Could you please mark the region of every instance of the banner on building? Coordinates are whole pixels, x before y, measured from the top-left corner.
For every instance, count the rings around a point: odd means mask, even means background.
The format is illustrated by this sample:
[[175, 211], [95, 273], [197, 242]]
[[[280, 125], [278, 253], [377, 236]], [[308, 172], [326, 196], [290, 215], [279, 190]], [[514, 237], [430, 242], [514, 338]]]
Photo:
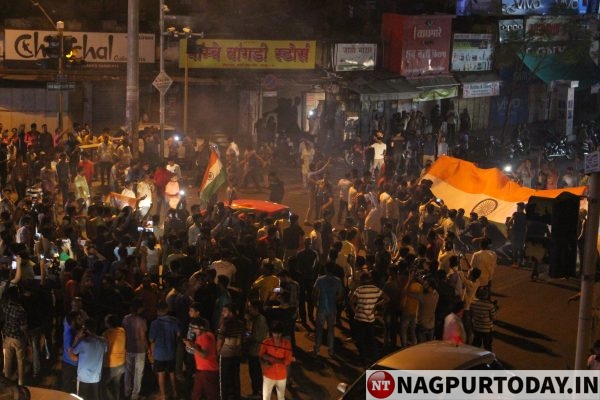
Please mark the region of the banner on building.
[[587, 11], [587, 1], [581, 0], [502, 0], [502, 15], [526, 15], [567, 14], [585, 14]]
[[537, 42], [543, 41], [550, 42], [554, 42], [571, 40], [576, 33], [572, 25], [576, 23], [573, 19], [567, 16], [534, 16], [526, 18], [525, 24], [525, 35], [528, 41]]
[[494, 47], [492, 34], [453, 34], [453, 41], [452, 54], [451, 71], [488, 71], [492, 69], [492, 62]]
[[374, 70], [375, 68], [377, 57], [377, 44], [351, 44], [339, 43], [334, 45], [334, 65], [335, 71], [351, 71]]
[[[196, 44], [201, 48], [201, 52], [188, 54], [188, 68], [245, 69], [314, 69], [316, 57], [316, 41], [272, 40], [247, 40], [213, 39], [197, 39]], [[181, 40], [179, 54], [179, 67], [184, 69], [186, 53], [186, 40]]]
[[478, 82], [472, 83], [463, 84], [462, 89], [462, 98], [470, 98], [483, 97], [498, 96], [500, 93], [500, 82]]
[[403, 15], [391, 13], [384, 13], [382, 21], [382, 33], [384, 44], [384, 68], [407, 77], [425, 75], [445, 73], [449, 70], [452, 15]]
[[510, 42], [521, 41], [524, 39], [525, 31], [525, 27], [524, 20], [521, 18], [517, 19], [508, 19], [498, 20], [498, 24], [499, 40], [500, 43], [506, 43]]
[[[87, 63], [127, 63], [128, 52], [127, 33], [87, 32], [77, 32], [65, 31], [63, 35], [75, 37], [76, 41], [73, 47]], [[34, 61], [44, 59], [42, 48], [47, 45], [43, 37], [50, 35], [56, 35], [56, 31], [28, 30], [17, 30], [5, 29], [5, 56], [7, 61]], [[139, 46], [139, 63], [155, 63], [155, 34], [140, 33], [138, 42]]]

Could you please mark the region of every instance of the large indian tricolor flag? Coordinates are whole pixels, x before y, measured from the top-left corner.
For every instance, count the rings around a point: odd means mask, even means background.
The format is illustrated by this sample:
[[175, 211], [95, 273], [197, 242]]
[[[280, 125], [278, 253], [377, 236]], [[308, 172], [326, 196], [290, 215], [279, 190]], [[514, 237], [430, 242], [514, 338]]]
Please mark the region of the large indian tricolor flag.
[[227, 180], [225, 171], [216, 150], [211, 145], [210, 150], [210, 154], [209, 163], [205, 172], [200, 188], [200, 199], [206, 202], [208, 202], [212, 196], [216, 194], [219, 189]]
[[527, 203], [531, 196], [554, 198], [564, 191], [580, 196], [584, 194], [586, 187], [580, 187], [551, 190], [536, 190], [524, 187], [511, 180], [501, 171], [495, 168], [483, 169], [470, 162], [442, 155], [422, 178], [431, 180], [433, 184], [431, 189], [435, 196], [442, 199], [449, 209], [464, 208], [467, 215], [474, 210], [479, 216], [486, 216], [488, 220], [503, 224], [516, 210], [516, 204], [520, 202]]

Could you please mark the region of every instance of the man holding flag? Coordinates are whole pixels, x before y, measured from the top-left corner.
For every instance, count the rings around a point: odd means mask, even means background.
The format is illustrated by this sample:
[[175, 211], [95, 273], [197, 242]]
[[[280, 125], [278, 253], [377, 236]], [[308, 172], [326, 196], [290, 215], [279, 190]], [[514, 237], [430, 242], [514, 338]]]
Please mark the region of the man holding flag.
[[210, 203], [220, 188], [227, 180], [225, 169], [224, 169], [215, 145], [211, 144], [210, 147], [210, 151], [209, 162], [201, 183], [199, 195], [201, 201], [205, 203]]

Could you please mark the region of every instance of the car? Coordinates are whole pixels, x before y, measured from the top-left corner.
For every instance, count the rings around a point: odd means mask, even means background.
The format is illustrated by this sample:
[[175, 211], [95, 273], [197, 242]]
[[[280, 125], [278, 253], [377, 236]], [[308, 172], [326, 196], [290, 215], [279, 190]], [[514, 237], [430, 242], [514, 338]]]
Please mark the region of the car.
[[[484, 349], [463, 344], [459, 344], [443, 341], [429, 341], [399, 350], [382, 358], [369, 367], [370, 370], [504, 370], [504, 368], [493, 353]], [[339, 400], [364, 400], [366, 396], [366, 371], [350, 386], [345, 383], [338, 384], [338, 390], [343, 393]]]
[[237, 199], [232, 201], [230, 206], [234, 211], [247, 213], [251, 212], [258, 216], [263, 215], [275, 218], [285, 217], [289, 216], [290, 208], [285, 205], [264, 200], [250, 199]]

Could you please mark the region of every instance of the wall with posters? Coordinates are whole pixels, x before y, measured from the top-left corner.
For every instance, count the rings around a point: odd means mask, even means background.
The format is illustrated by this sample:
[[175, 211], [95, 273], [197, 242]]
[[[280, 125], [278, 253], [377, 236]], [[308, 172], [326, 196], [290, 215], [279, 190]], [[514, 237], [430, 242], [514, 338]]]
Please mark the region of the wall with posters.
[[414, 76], [447, 73], [449, 69], [452, 15], [422, 15], [416, 16], [385, 13], [382, 20], [382, 33], [384, 45], [384, 53], [383, 67], [391, 71], [399, 73], [404, 76]]
[[451, 69], [453, 71], [488, 71], [492, 69], [492, 63], [494, 47], [493, 34], [454, 34], [453, 39]]

